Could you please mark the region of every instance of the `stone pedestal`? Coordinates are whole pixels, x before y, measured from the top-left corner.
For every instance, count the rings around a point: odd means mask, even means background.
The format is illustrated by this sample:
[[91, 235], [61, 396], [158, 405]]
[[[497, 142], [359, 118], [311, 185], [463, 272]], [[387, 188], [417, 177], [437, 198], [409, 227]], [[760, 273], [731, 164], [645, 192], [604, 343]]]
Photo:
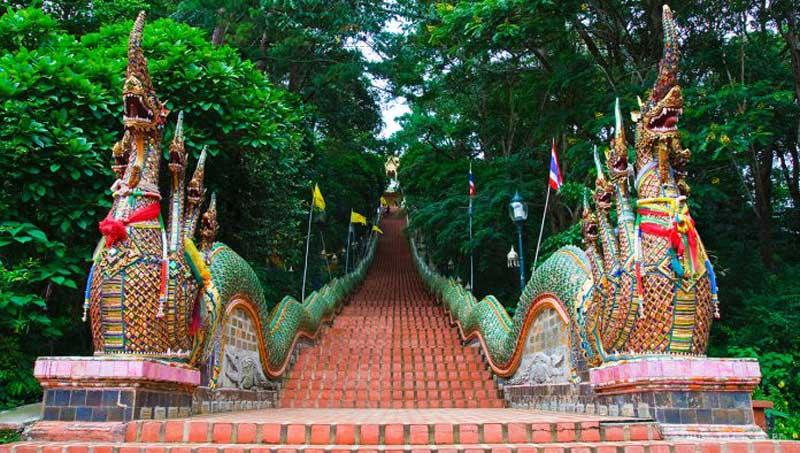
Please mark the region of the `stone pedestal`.
[[766, 435], [754, 422], [751, 394], [760, 381], [761, 376], [758, 362], [754, 359], [721, 359], [717, 358], [656, 356], [607, 363], [590, 371], [590, 379], [598, 404], [626, 407], [633, 416], [652, 418], [661, 423], [664, 434], [669, 437], [726, 437], [762, 438]]
[[96, 357], [40, 357], [35, 363], [34, 374], [44, 389], [43, 421], [72, 421], [99, 422], [128, 421], [136, 419], [155, 419], [190, 416], [192, 407], [192, 395], [201, 378], [198, 370], [184, 364], [140, 357], [129, 357], [100, 356]]

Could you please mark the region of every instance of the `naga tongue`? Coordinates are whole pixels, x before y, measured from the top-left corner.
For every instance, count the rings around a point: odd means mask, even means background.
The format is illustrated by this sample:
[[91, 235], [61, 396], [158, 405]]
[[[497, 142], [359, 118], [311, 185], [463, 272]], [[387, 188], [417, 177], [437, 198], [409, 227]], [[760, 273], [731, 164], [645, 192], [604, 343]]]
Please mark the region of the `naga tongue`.
[[670, 128], [675, 127], [675, 126], [678, 122], [679, 118], [676, 116], [668, 116], [664, 121], [664, 126], [668, 128]]

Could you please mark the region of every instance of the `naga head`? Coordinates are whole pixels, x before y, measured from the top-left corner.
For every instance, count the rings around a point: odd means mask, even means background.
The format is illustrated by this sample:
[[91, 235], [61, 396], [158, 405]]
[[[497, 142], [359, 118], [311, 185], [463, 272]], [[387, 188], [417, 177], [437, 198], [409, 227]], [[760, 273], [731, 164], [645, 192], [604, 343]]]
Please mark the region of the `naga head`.
[[619, 185], [625, 186], [630, 171], [628, 159], [628, 151], [619, 100], [617, 97], [615, 104], [615, 132], [610, 144], [610, 151], [607, 157], [607, 165], [612, 182]]
[[[664, 45], [663, 55], [659, 63], [659, 73], [646, 104], [639, 99], [640, 111], [631, 113], [633, 120], [637, 122], [636, 136], [637, 171], [650, 166], [653, 161], [657, 161], [658, 177], [658, 185], [662, 187], [669, 186], [673, 188], [667, 191], [674, 194], [678, 190], [685, 195], [689, 191], [684, 179], [690, 151], [681, 146], [677, 125], [683, 112], [684, 102], [681, 89], [677, 81], [679, 58], [678, 39], [676, 25], [669, 7], [664, 4], [662, 16], [664, 35], [663, 45]], [[647, 193], [646, 196], [656, 196], [656, 193]], [[652, 186], [651, 191], [656, 189]]]
[[677, 82], [677, 75], [679, 60], [679, 54], [677, 32], [672, 12], [668, 6], [664, 4], [662, 16], [664, 35], [664, 52], [659, 64], [659, 71], [658, 76], [647, 102], [643, 103], [639, 100], [641, 110], [638, 114], [634, 114], [634, 120], [641, 121], [643, 132], [663, 139], [677, 136], [677, 124], [683, 112], [684, 103], [681, 88]]
[[216, 194], [212, 193], [208, 208], [201, 217], [199, 234], [200, 238], [200, 250], [208, 250], [213, 244], [216, 238], [217, 233], [219, 229], [219, 225], [217, 219], [216, 198]]
[[613, 188], [612, 184], [606, 179], [602, 165], [597, 151], [597, 147], [595, 146], [593, 151], [593, 155], [597, 173], [595, 184], [594, 198], [597, 209], [602, 213], [606, 212], [610, 209], [612, 204]]
[[[148, 156], [152, 153], [157, 154], [164, 123], [169, 112], [157, 97], [149, 75], [142, 47], [142, 39], [145, 16], [145, 12], [140, 12], [130, 32], [128, 52], [128, 64], [123, 89], [123, 121], [125, 129], [125, 138], [114, 147], [115, 167], [125, 165], [126, 172], [118, 171], [118, 175], [123, 172], [122, 182], [128, 187], [132, 189], [138, 186], [143, 177], [142, 173], [147, 171], [150, 185], [157, 184], [158, 156]], [[135, 159], [129, 159], [132, 151]]]
[[598, 223], [597, 216], [592, 211], [589, 204], [588, 195], [584, 193], [581, 223], [581, 231], [584, 245], [588, 247], [595, 245], [598, 238]]
[[169, 153], [170, 159], [169, 164], [169, 168], [173, 175], [176, 177], [182, 178], [185, 170], [187, 156], [186, 155], [183, 133], [183, 112], [179, 112], [174, 135], [169, 147]]
[[195, 171], [187, 187], [187, 201], [190, 206], [197, 206], [203, 203], [206, 191], [204, 184], [204, 171], [207, 152], [207, 148], [204, 147], [199, 158]]
[[135, 21], [129, 38], [128, 63], [123, 89], [124, 121], [126, 129], [149, 133], [159, 133], [168, 113], [168, 111], [157, 97], [150, 78], [142, 47], [143, 28], [146, 14], [142, 10]]

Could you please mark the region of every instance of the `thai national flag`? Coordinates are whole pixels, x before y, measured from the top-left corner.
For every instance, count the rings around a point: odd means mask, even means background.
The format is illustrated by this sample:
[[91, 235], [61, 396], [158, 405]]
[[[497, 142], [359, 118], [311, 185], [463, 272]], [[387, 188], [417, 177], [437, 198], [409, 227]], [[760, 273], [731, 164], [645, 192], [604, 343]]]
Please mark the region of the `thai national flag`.
[[476, 194], [476, 187], [473, 174], [471, 169], [470, 167], [469, 180], [469, 196], [473, 198]]
[[554, 139], [552, 143], [551, 154], [551, 159], [549, 173], [549, 185], [554, 191], [559, 191], [563, 183], [563, 180], [561, 175], [556, 152], [555, 142]]

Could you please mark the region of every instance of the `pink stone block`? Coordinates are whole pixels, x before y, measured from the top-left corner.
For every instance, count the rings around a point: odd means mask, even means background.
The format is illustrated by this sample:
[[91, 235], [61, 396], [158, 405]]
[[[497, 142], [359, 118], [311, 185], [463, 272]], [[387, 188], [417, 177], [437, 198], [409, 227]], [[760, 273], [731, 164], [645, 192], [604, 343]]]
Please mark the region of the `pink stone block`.
[[71, 376], [72, 365], [71, 362], [64, 361], [60, 361], [56, 363], [56, 369], [55, 376], [62, 377], [67, 377]]
[[140, 361], [133, 361], [128, 364], [128, 375], [132, 377], [139, 377], [143, 376], [144, 367], [144, 363]]
[[689, 361], [690, 369], [690, 374], [686, 374], [685, 376], [692, 375], [690, 376], [705, 377], [714, 377], [718, 376], [718, 368], [717, 363], [698, 360]]
[[620, 379], [620, 369], [615, 367], [608, 370], [609, 374], [609, 381], [618, 382]]
[[679, 372], [677, 363], [670, 361], [665, 361], [662, 365], [662, 371], [661, 375], [670, 377], [678, 375]]
[[629, 368], [626, 363], [622, 365], [615, 369], [616, 373], [616, 377], [615, 381], [619, 382], [623, 382], [628, 380], [629, 376]]
[[154, 366], [155, 364], [151, 362], [143, 362], [143, 369], [142, 376], [145, 377], [150, 378], [154, 378], [155, 374], [154, 373]]
[[114, 376], [119, 377], [124, 377], [128, 375], [128, 363], [125, 361], [119, 361], [115, 363], [114, 364]]
[[747, 362], [747, 367], [749, 372], [751, 376], [761, 378], [760, 365], [757, 361]]
[[71, 374], [74, 377], [84, 377], [88, 374], [86, 372], [87, 362], [85, 361], [77, 361], [73, 362]]
[[729, 361], [723, 361], [719, 362], [718, 372], [722, 375], [732, 375], [733, 373], [733, 364]]
[[103, 361], [104, 362], [100, 362], [100, 371], [99, 376], [102, 377], [113, 377], [114, 375], [114, 364], [113, 362]]
[[34, 370], [34, 376], [44, 376], [46, 373], [45, 369], [46, 369], [45, 363], [41, 360], [37, 360], [35, 363]]
[[633, 377], [637, 379], [645, 378], [645, 377], [649, 376], [650, 371], [649, 368], [651, 363], [645, 360], [640, 361], [642, 362], [633, 363]]
[[743, 377], [747, 375], [746, 371], [747, 371], [746, 365], [742, 362], [738, 361], [733, 363], [733, 367], [734, 371], [733, 374], [738, 377]]
[[101, 362], [94, 360], [93, 361], [89, 361], [86, 367], [86, 375], [90, 377], [96, 377], [100, 375]]

